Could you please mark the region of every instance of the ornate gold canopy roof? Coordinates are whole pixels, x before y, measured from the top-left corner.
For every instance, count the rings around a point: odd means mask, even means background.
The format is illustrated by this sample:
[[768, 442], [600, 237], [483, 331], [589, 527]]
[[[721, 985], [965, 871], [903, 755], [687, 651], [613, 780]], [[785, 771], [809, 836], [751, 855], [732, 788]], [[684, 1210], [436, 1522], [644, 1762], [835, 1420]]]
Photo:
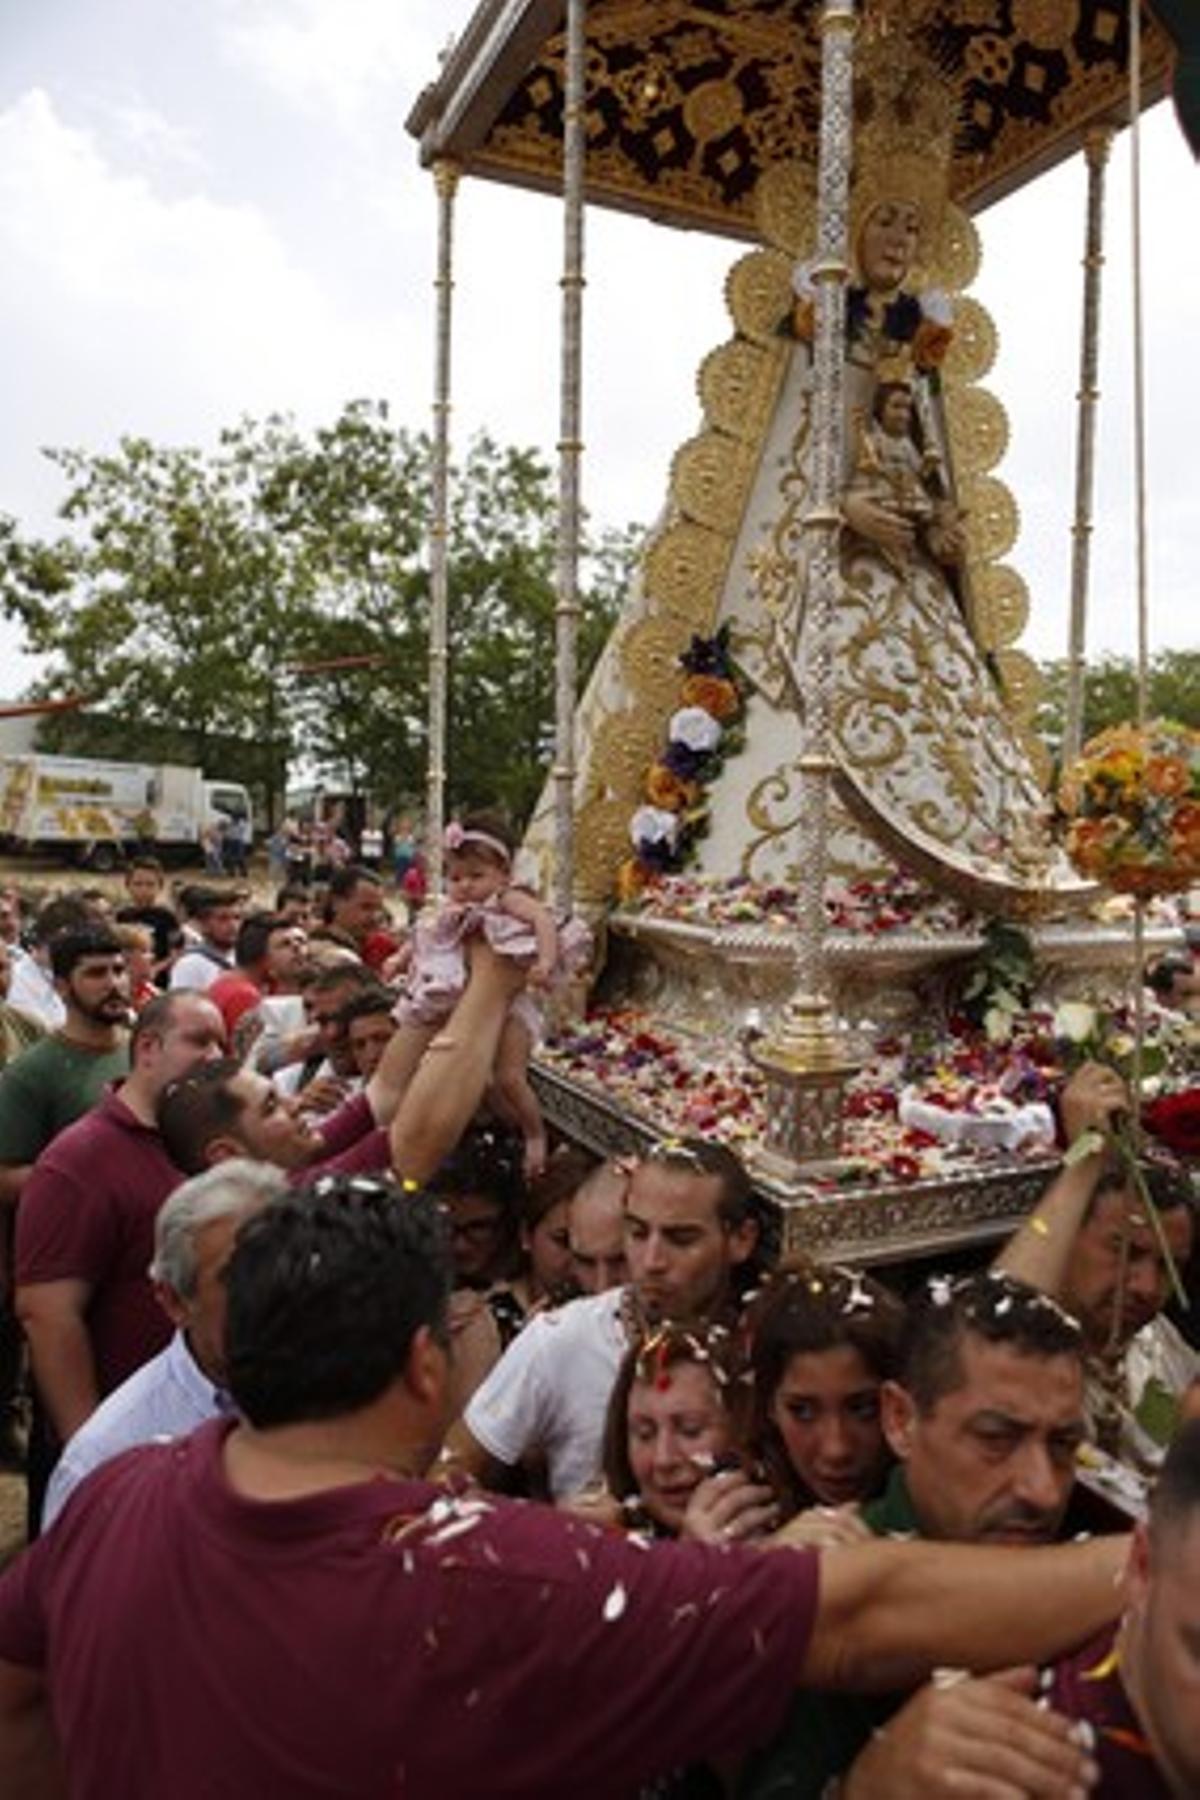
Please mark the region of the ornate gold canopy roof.
[[[587, 198], [678, 225], [748, 237], [753, 235], [753, 194], [762, 169], [783, 159], [815, 157], [818, 119], [820, 0], [591, 0], [587, 8]], [[1128, 112], [1128, 0], [865, 0], [864, 14], [903, 13], [911, 29], [958, 79], [963, 107], [952, 181], [952, 196], [969, 211], [977, 211], [1073, 152], [1091, 124], [1124, 121]], [[426, 163], [452, 157], [469, 173], [549, 191], [560, 189], [564, 45], [562, 0], [483, 0], [407, 121]], [[1144, 103], [1166, 91], [1172, 45], [1165, 31], [1146, 10], [1142, 39]]]

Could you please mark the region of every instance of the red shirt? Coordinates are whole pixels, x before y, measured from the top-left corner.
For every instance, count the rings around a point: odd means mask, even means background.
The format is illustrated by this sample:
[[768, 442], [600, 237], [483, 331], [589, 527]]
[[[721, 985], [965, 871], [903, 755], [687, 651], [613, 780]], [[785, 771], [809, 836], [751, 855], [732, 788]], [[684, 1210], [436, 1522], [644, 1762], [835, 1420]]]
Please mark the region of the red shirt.
[[245, 1013], [258, 1005], [263, 996], [263, 989], [243, 972], [235, 970], [219, 975], [204, 992], [204, 997], [216, 1005], [221, 1013], [230, 1040], [238, 1022]]
[[1055, 1664], [1044, 1680], [1044, 1689], [1053, 1708], [1070, 1719], [1090, 1722], [1096, 1738], [1092, 1754], [1101, 1769], [1101, 1780], [1095, 1800], [1170, 1800], [1170, 1791], [1160, 1773], [1152, 1751], [1122, 1684], [1116, 1644], [1118, 1628], [1115, 1624], [1070, 1656]]
[[75, 1800], [244, 1800], [441, 1800], [487, 1794], [490, 1800], [619, 1800], [648, 1778], [691, 1760], [743, 1749], [775, 1729], [800, 1670], [816, 1614], [816, 1554], [669, 1544], [644, 1548], [542, 1506], [474, 1495], [454, 1500], [428, 1483], [380, 1478], [292, 1501], [253, 1502], [232, 1493], [223, 1476], [223, 1421], [171, 1444], [141, 1447], [104, 1466], [77, 1489], [53, 1528], [0, 1577], [0, 1659], [45, 1670]]
[[16, 1279], [20, 1286], [78, 1279], [91, 1289], [86, 1312], [100, 1395], [107, 1394], [168, 1343], [173, 1328], [155, 1299], [147, 1273], [153, 1252], [154, 1219], [163, 1201], [184, 1179], [167, 1155], [157, 1130], [140, 1122], [114, 1091], [108, 1092], [94, 1108], [61, 1133], [39, 1157], [22, 1193], [16, 1223]]
[[318, 1130], [324, 1149], [318, 1159], [290, 1172], [288, 1179], [294, 1185], [304, 1183], [320, 1175], [335, 1173], [371, 1173], [388, 1170], [391, 1165], [389, 1132], [377, 1126], [366, 1094], [359, 1093], [344, 1102], [319, 1125]]

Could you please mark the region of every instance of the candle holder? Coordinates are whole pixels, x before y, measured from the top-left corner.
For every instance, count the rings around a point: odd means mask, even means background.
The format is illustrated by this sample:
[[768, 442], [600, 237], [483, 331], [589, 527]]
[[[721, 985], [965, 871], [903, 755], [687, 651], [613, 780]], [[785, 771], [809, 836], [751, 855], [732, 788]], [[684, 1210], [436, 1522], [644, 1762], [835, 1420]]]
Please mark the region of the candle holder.
[[750, 1060], [766, 1075], [767, 1135], [755, 1158], [765, 1174], [783, 1187], [802, 1186], [809, 1177], [838, 1164], [842, 1140], [842, 1106], [846, 1085], [863, 1064], [849, 1034], [838, 1021], [829, 1001], [818, 995], [798, 993], [787, 1004], [777, 1029], [766, 1041], [749, 1049]]

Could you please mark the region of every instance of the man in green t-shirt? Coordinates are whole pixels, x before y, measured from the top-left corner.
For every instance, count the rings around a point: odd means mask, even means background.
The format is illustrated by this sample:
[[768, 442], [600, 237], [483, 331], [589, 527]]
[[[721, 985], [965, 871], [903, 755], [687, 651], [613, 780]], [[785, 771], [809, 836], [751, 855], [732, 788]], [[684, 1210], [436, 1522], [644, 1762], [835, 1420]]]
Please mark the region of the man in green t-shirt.
[[[885, 1383], [881, 1394], [884, 1431], [898, 1460], [883, 1496], [862, 1508], [862, 1523], [877, 1536], [1019, 1546], [1052, 1543], [1061, 1531], [1073, 1488], [1076, 1453], [1085, 1436], [1083, 1350], [1080, 1327], [1053, 1301], [1005, 1275], [986, 1273], [959, 1278], [935, 1277], [912, 1304], [901, 1355], [902, 1381]], [[1009, 1779], [1016, 1792], [1037, 1792], [1036, 1746], [1020, 1730], [1035, 1710], [1033, 1670], [1012, 1677], [961, 1681], [946, 1689], [926, 1688], [906, 1703], [823, 1695], [798, 1697], [780, 1737], [748, 1762], [739, 1793], [743, 1800], [894, 1800], [919, 1791], [925, 1800], [970, 1789], [970, 1778]]]
[[65, 1024], [17, 1057], [0, 1075], [0, 1167], [4, 1169], [3, 1197], [15, 1198], [28, 1168], [56, 1134], [96, 1103], [108, 1083], [128, 1073], [129, 993], [122, 949], [113, 932], [102, 926], [84, 926], [58, 935], [49, 946], [55, 984], [66, 1008]]

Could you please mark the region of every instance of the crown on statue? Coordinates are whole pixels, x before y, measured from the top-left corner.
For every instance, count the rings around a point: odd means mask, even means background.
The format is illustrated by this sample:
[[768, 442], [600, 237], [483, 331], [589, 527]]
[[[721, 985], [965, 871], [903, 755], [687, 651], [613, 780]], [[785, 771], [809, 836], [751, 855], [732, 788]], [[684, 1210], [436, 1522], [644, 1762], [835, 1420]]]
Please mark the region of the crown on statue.
[[906, 27], [895, 28], [879, 17], [865, 28], [856, 68], [854, 103], [854, 165], [851, 200], [851, 244], [857, 246], [863, 225], [876, 207], [887, 200], [912, 203], [918, 210], [920, 225], [920, 261], [929, 262], [940, 237], [948, 203], [950, 167], [960, 108], [959, 94], [946, 73], [913, 40]]

